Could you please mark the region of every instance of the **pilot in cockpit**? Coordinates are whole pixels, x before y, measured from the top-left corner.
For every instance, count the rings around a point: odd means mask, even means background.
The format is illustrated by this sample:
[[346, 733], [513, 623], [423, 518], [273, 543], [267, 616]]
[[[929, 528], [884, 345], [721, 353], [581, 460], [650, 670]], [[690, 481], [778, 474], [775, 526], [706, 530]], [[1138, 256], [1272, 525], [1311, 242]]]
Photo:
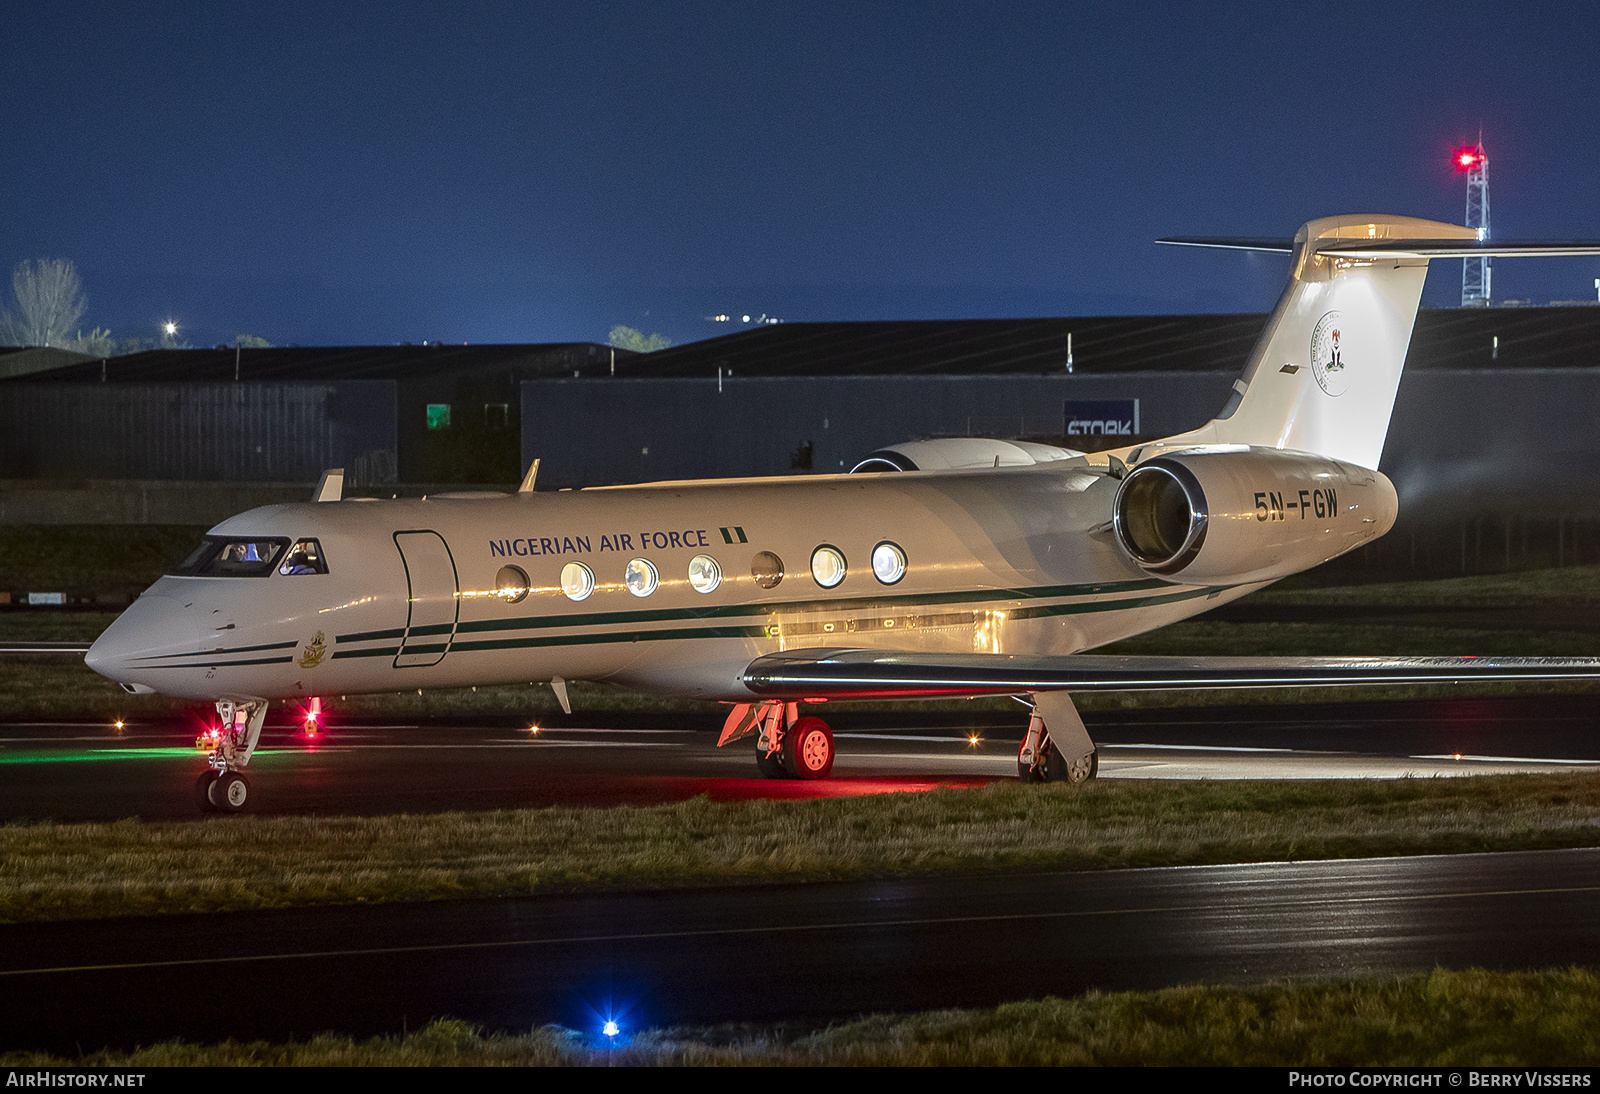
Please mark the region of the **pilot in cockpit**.
[[295, 543], [289, 552], [280, 568], [280, 574], [290, 576], [325, 573], [319, 556], [318, 545], [315, 540], [302, 540]]

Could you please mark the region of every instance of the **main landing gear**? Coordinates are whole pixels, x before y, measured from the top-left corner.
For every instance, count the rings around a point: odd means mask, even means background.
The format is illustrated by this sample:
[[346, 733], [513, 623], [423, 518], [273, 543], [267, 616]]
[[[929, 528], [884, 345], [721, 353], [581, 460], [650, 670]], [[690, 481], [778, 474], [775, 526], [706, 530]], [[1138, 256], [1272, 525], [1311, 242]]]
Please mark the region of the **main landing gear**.
[[754, 733], [757, 737], [756, 748], [757, 768], [765, 778], [825, 779], [831, 772], [834, 759], [833, 735], [827, 724], [819, 717], [799, 717], [797, 703], [773, 701], [750, 704], [737, 704], [725, 722], [719, 746]]
[[236, 813], [246, 809], [252, 788], [244, 773], [258, 742], [268, 704], [264, 699], [240, 703], [230, 700], [219, 700], [216, 704], [220, 724], [215, 733], [215, 747], [207, 757], [208, 768], [194, 784], [199, 806], [204, 811]]
[[1098, 772], [1098, 755], [1094, 745], [1068, 694], [1064, 692], [1037, 693], [1027, 732], [1019, 748], [1018, 763], [1019, 778], [1024, 782], [1064, 782], [1081, 784], [1096, 777]]

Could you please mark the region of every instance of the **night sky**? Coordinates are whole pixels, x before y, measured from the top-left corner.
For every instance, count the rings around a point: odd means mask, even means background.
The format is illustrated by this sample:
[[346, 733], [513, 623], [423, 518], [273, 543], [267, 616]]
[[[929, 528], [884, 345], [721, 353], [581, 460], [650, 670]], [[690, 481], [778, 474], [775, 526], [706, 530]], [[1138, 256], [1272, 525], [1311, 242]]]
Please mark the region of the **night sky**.
[[[1592, 4], [1437, 4], [609, 3], [578, 12], [570, 4], [169, 5], [0, 1], [1, 267], [45, 256], [75, 260], [90, 302], [84, 323], [147, 338], [170, 316], [196, 346], [251, 333], [280, 344], [603, 340], [617, 322], [685, 341], [730, 331], [706, 316], [766, 312], [792, 321], [1266, 310], [1277, 297], [1287, 263], [1281, 258], [1179, 252], [1150, 242], [1166, 234], [1288, 235], [1306, 218], [1341, 212], [1392, 212], [1461, 221], [1466, 185], [1448, 161], [1453, 146], [1485, 134], [1496, 238], [1600, 238], [1600, 27]], [[1593, 299], [1600, 258], [1496, 263], [1495, 298]], [[1436, 262], [1426, 300], [1444, 306], [1460, 300], [1460, 262]]]

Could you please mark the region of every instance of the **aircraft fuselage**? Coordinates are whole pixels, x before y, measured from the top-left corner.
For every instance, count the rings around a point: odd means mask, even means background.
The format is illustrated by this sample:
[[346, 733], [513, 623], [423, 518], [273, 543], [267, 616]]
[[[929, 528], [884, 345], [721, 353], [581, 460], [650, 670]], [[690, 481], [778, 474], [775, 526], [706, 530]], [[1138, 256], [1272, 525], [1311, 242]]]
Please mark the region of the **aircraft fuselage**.
[[[749, 701], [740, 673], [758, 655], [800, 648], [844, 645], [944, 652], [1070, 654], [1178, 620], [1259, 587], [1190, 585], [1153, 578], [1118, 550], [1107, 530], [1118, 483], [1100, 470], [1072, 461], [1016, 469], [706, 481], [558, 492], [289, 504], [254, 509], [218, 524], [211, 536], [319, 542], [327, 573], [287, 574], [277, 564], [261, 576], [164, 576], [97, 641], [89, 664], [134, 690], [195, 698], [266, 699], [569, 679], [603, 680], [680, 696]], [[592, 573], [592, 591], [577, 601], [563, 588], [563, 570], [574, 562]], [[696, 558], [711, 560], [721, 577], [709, 591], [697, 591], [688, 574]], [[886, 543], [900, 553], [904, 574], [874, 572], [874, 552]], [[824, 563], [815, 577], [812, 554], [830, 546], [845, 563], [842, 579]]]

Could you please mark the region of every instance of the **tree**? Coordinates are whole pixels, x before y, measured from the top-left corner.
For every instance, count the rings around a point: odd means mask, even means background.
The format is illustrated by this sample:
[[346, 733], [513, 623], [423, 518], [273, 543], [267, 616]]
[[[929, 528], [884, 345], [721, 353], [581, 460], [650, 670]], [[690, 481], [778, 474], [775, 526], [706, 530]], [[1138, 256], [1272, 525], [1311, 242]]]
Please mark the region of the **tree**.
[[118, 355], [121, 349], [109, 330], [96, 327], [87, 336], [80, 330], [74, 338], [64, 340], [58, 344], [59, 348], [90, 356], [105, 358]]
[[62, 259], [42, 259], [37, 262], [23, 261], [14, 269], [12, 283], [18, 311], [14, 314], [7, 312], [2, 316], [5, 340], [15, 344], [33, 346], [60, 346], [67, 342], [86, 309], [86, 302], [73, 262]]
[[652, 352], [670, 347], [673, 341], [658, 333], [646, 336], [636, 329], [622, 325], [612, 327], [609, 336], [609, 344], [615, 347], [642, 353]]
[[258, 336], [247, 334], [239, 334], [232, 343], [235, 347], [246, 348], [271, 348], [271, 343], [267, 340]]

